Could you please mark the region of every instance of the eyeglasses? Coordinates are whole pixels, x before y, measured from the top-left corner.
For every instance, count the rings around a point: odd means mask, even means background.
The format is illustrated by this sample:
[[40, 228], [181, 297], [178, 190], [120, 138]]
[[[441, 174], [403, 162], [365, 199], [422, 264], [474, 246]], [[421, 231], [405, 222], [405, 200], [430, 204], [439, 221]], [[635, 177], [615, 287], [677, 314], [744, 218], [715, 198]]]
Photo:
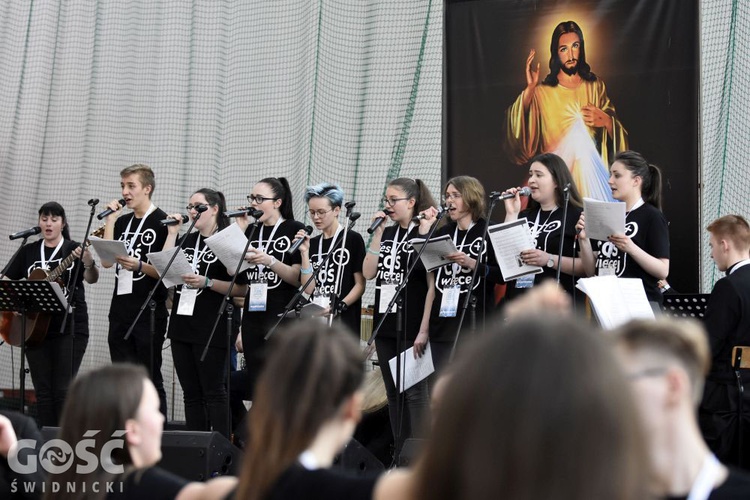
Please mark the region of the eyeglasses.
[[451, 193], [447, 193], [444, 195], [444, 199], [447, 201], [452, 200], [457, 200], [462, 198], [461, 194], [459, 193], [454, 193], [456, 194]]
[[257, 204], [261, 204], [265, 201], [271, 200], [275, 201], [279, 198], [271, 197], [265, 197], [261, 195], [248, 195], [247, 198], [248, 202], [251, 203], [255, 202]]
[[653, 377], [660, 376], [666, 373], [667, 369], [663, 367], [654, 367], [648, 368], [630, 374], [626, 374], [626, 378], [632, 381], [648, 377]]
[[184, 208], [188, 211], [190, 211], [196, 209], [197, 211], [197, 207], [201, 205], [209, 206], [213, 206], [209, 203], [200, 203], [196, 204], [189, 204]]
[[321, 209], [317, 210], [309, 210], [308, 212], [311, 218], [315, 218], [316, 216], [321, 218], [325, 216], [327, 214], [333, 211], [335, 209], [327, 210], [328, 211]]
[[384, 205], [388, 205], [391, 206], [395, 205], [398, 201], [401, 201], [411, 199], [407, 197], [403, 197], [401, 198], [384, 198], [381, 200]]

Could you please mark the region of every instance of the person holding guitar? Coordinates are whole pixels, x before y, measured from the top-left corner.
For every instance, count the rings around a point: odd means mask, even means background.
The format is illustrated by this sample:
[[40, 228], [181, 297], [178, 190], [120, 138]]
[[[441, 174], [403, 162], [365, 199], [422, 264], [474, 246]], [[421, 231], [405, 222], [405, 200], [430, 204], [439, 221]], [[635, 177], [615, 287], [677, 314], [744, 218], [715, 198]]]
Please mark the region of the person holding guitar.
[[[87, 306], [83, 281], [92, 284], [98, 281], [99, 273], [92, 254], [79, 243], [71, 240], [64, 208], [59, 203], [51, 201], [44, 204], [39, 210], [39, 225], [43, 239], [25, 245], [5, 274], [9, 279], [42, 279], [58, 281], [67, 297], [75, 289], [75, 297], [73, 317], [68, 317], [66, 328], [62, 331], [63, 313], [46, 318], [37, 317], [34, 327], [27, 323], [28, 331], [32, 332], [27, 341], [26, 356], [37, 398], [38, 421], [41, 426], [57, 426], [70, 381], [78, 372], [88, 341], [89, 330]], [[75, 274], [78, 278], [74, 285], [70, 282]], [[75, 273], [75, 267], [83, 265], [83, 269]]]

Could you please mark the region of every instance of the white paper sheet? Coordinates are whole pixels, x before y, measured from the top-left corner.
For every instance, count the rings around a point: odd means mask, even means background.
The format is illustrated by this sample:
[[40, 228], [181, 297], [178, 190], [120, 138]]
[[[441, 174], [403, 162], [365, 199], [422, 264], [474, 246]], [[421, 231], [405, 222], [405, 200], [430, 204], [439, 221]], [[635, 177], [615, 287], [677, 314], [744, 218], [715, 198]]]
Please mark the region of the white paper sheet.
[[167, 271], [165, 276], [164, 271], [176, 248], [172, 248], [167, 250], [147, 254], [149, 261], [156, 269], [160, 276], [163, 276], [163, 280], [164, 286], [168, 288], [178, 285], [184, 285], [183, 275], [193, 274], [193, 270], [182, 248], [179, 250], [171, 266]]
[[596, 316], [601, 326], [606, 329], [613, 329], [633, 319], [655, 319], [654, 313], [649, 303], [641, 280], [637, 278], [619, 278], [615, 276], [596, 276], [598, 277], [582, 278], [578, 280], [576, 287], [586, 293]]
[[395, 385], [399, 388], [399, 392], [403, 392], [424, 379], [434, 372], [434, 368], [429, 341], [425, 348], [424, 355], [420, 358], [414, 359], [414, 348], [412, 347], [401, 353], [401, 384], [396, 383], [396, 358], [395, 356], [389, 360], [389, 364], [391, 372]]
[[417, 253], [422, 247], [426, 247], [421, 256], [421, 261], [428, 272], [453, 262], [443, 256], [459, 251], [458, 250], [450, 235], [447, 234], [440, 237], [432, 239], [425, 245], [425, 240], [420, 238], [416, 238], [409, 241]]
[[529, 231], [527, 219], [523, 218], [515, 221], [490, 226], [488, 230], [489, 237], [497, 260], [503, 276], [506, 281], [514, 280], [522, 276], [541, 273], [543, 268], [524, 264], [520, 258], [521, 251], [534, 248]]
[[[215, 234], [205, 240], [206, 244], [222, 263], [230, 274], [233, 274], [240, 259], [244, 259], [243, 251], [247, 242], [247, 238], [244, 233], [237, 224], [231, 224], [230, 226]], [[252, 267], [249, 263], [243, 260], [242, 266], [240, 268], [240, 272]]]
[[625, 234], [625, 212], [626, 204], [622, 202], [605, 202], [589, 198], [584, 198], [585, 229], [586, 235], [589, 239], [603, 240], [607, 240], [611, 234]]
[[128, 252], [124, 242], [120, 240], [106, 240], [94, 236], [90, 236], [91, 243], [102, 264], [109, 267], [115, 263], [116, 261], [115, 257], [119, 256], [126, 257], [128, 256]]

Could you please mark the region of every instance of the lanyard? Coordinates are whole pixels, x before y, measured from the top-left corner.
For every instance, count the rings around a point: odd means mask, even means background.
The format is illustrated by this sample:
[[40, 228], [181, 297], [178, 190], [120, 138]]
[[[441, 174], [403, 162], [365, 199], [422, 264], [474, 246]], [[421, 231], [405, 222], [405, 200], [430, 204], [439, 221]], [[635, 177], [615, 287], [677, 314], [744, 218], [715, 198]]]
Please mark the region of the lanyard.
[[197, 273], [200, 257], [203, 253], [199, 253], [200, 251], [201, 236], [199, 232], [195, 244], [194, 251], [193, 260], [191, 264], [192, 268], [194, 274], [198, 274]]
[[[274, 236], [277, 230], [280, 225], [284, 221], [283, 217], [279, 217], [272, 230], [269, 236], [268, 240], [266, 240], [266, 244], [264, 244], [263, 239], [263, 231], [265, 226], [262, 225], [259, 232], [258, 243], [258, 249], [262, 252], [269, 253], [265, 251], [267, 244], [274, 242]], [[264, 270], [265, 266], [261, 264], [258, 264], [259, 273], [262, 274]]]
[[537, 212], [536, 217], [533, 228], [531, 230], [531, 237], [536, 248], [538, 237], [542, 230], [547, 224], [551, 216], [554, 214], [558, 207], [554, 208], [547, 217], [544, 223], [540, 227], [539, 223], [540, 215], [542, 210], [540, 206], [540, 208]]
[[[149, 208], [141, 220], [135, 232], [131, 238], [128, 241], [127, 239], [125, 244], [129, 254], [133, 248], [138, 237], [146, 220], [151, 213], [156, 210], [156, 206], [152, 203], [151, 203]], [[131, 227], [132, 222], [135, 217], [134, 213], [133, 216], [129, 221], [124, 233], [126, 236], [129, 232]]]
[[[463, 247], [464, 249], [465, 242], [469, 232], [476, 223], [472, 221], [465, 233], [460, 246], [459, 246], [457, 241], [458, 237], [458, 223], [454, 232], [453, 240], [457, 247], [459, 251], [466, 253], [468, 255], [470, 255], [470, 252], [464, 252]], [[452, 265], [454, 279], [456, 279], [462, 267], [458, 264], [454, 263]], [[479, 258], [477, 258], [477, 263], [479, 262]]]
[[396, 231], [394, 235], [393, 240], [391, 251], [391, 267], [389, 271], [389, 275], [391, 278], [395, 277], [396, 259], [398, 252], [398, 248], [400, 244], [404, 242], [407, 238], [409, 233], [413, 227], [413, 223], [410, 223], [406, 230], [404, 236], [400, 242], [398, 240], [398, 235], [401, 229], [400, 225], [396, 225]]
[[[323, 241], [325, 235], [321, 234], [318, 247], [318, 251], [317, 256], [318, 266], [320, 266], [323, 260]], [[336, 243], [337, 238], [342, 230], [343, 230], [343, 226], [339, 224], [339, 225], [334, 234], [331, 240], [331, 247]], [[335, 260], [335, 255], [332, 255], [328, 261]], [[327, 263], [326, 268], [329, 267]]]
[[714, 484], [718, 475], [721, 470], [721, 464], [712, 452], [705, 459], [699, 473], [694, 482], [688, 495], [687, 500], [704, 500], [708, 499], [713, 489]]
[[641, 197], [633, 206], [626, 214], [626, 221], [627, 219], [627, 218], [630, 214], [631, 213], [646, 203], [644, 201]]
[[44, 241], [41, 242], [40, 253], [40, 257], [42, 268], [44, 271], [48, 270], [48, 262], [52, 261], [56, 255], [62, 247], [65, 238], [61, 238], [60, 242], [58, 244], [49, 259], [49, 261], [46, 260], [45, 255], [45, 250]]

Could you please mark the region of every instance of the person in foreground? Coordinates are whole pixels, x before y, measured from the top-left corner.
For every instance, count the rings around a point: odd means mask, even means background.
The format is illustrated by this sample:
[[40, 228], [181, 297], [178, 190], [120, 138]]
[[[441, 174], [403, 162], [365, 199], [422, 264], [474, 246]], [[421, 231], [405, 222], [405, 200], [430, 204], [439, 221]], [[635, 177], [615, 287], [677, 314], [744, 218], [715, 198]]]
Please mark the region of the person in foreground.
[[266, 365], [259, 378], [249, 416], [249, 441], [238, 488], [231, 497], [244, 500], [368, 499], [373, 498], [389, 498], [378, 494], [382, 481], [374, 477], [350, 476], [329, 469], [335, 456], [350, 439], [361, 416], [362, 394], [360, 390], [364, 377], [364, 367], [361, 354], [352, 334], [338, 326], [328, 327], [317, 322], [305, 322], [297, 324], [273, 337]]
[[60, 474], [49, 474], [48, 483], [58, 483], [57, 493], [53, 484], [47, 484], [45, 500], [74, 499], [118, 499], [122, 498], [175, 499], [179, 500], [220, 498], [228, 493], [238, 482], [235, 477], [219, 477], [203, 483], [189, 482], [156, 466], [161, 458], [161, 440], [164, 418], [160, 410], [159, 396], [144, 367], [126, 363], [115, 363], [79, 376], [71, 386], [63, 412], [59, 437], [74, 448], [83, 440], [88, 439], [93, 442], [85, 448], [96, 457], [102, 457], [93, 471], [86, 473], [77, 472], [78, 467], [90, 468], [86, 454], [74, 454], [74, 462]]
[[400, 477], [398, 487], [389, 488], [390, 498], [476, 500], [501, 498], [505, 500], [554, 499], [558, 500], [647, 499], [648, 457], [635, 406], [622, 371], [612, 368], [616, 362], [612, 350], [600, 333], [566, 317], [537, 315], [535, 319], [515, 319], [502, 324], [462, 353], [451, 367], [452, 376], [447, 380], [432, 432], [412, 478]]
[[750, 475], [725, 467], [708, 448], [700, 433], [696, 416], [696, 408], [701, 399], [704, 378], [711, 363], [708, 343], [704, 331], [697, 322], [663, 318], [656, 321], [632, 321], [614, 333], [618, 358], [630, 382], [648, 439], [652, 466], [651, 491], [660, 498], [702, 500], [726, 500], [750, 498]]

